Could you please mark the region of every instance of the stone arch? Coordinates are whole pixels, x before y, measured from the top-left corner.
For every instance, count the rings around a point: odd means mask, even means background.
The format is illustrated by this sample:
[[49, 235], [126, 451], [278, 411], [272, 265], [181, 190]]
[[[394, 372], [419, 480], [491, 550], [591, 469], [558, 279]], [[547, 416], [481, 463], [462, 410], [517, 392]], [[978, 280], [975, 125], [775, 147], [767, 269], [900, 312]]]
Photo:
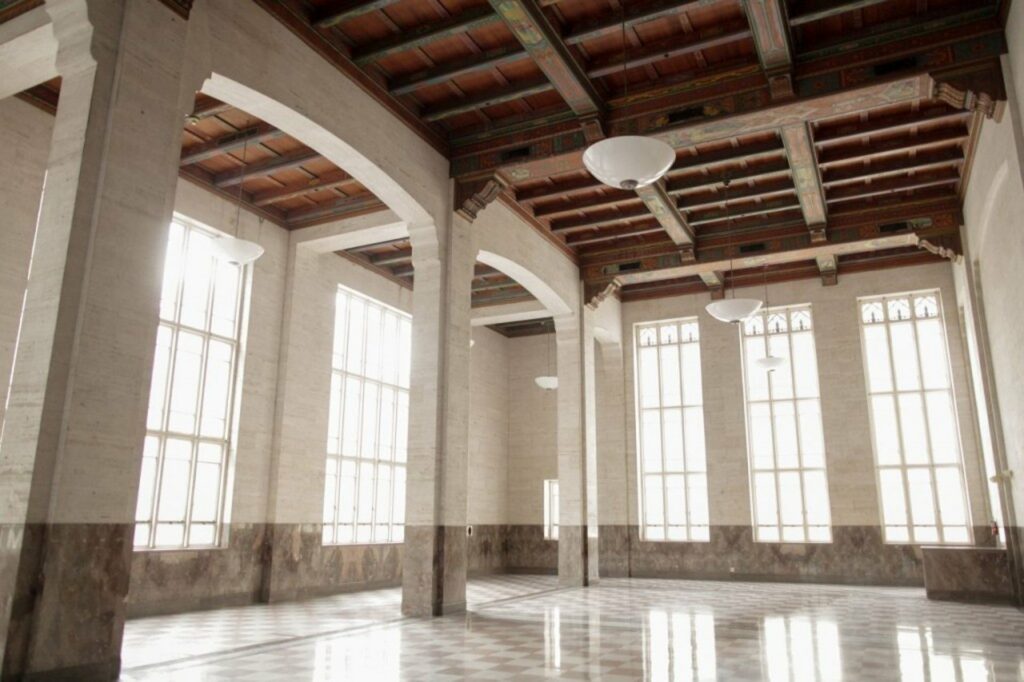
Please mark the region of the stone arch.
[[214, 0], [196, 0], [189, 21], [187, 70], [189, 81], [204, 92], [264, 120], [311, 147], [361, 182], [403, 221], [410, 226], [443, 224], [451, 210], [448, 160], [445, 156], [393, 114], [266, 12], [253, 3], [225, 3]]
[[528, 268], [511, 259], [489, 251], [482, 250], [477, 253], [477, 261], [498, 270], [511, 278], [526, 289], [554, 316], [568, 315], [571, 311], [568, 305], [558, 293], [541, 278]]

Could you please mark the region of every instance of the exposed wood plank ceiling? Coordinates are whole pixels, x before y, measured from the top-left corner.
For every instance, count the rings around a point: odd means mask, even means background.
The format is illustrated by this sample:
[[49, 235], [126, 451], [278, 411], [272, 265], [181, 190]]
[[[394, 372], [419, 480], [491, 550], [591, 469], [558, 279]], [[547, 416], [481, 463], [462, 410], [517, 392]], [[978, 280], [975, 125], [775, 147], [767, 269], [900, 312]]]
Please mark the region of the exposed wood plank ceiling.
[[[464, 195], [495, 176], [508, 188], [501, 197], [577, 258], [590, 295], [619, 284], [624, 298], [710, 290], [718, 296], [727, 277], [700, 265], [739, 259], [732, 283], [759, 279], [767, 261], [774, 279], [814, 276], [829, 284], [842, 273], [933, 260], [940, 257], [909, 242], [886, 249], [871, 240], [895, 234], [914, 234], [936, 246], [959, 251], [959, 211], [977, 129], [994, 101], [1005, 98], [998, 56], [1005, 52], [1005, 0], [255, 0], [334, 63], [452, 161], [452, 174]], [[289, 228], [376, 209], [365, 189], [290, 138], [277, 137], [257, 121], [223, 112], [233, 131], [198, 123], [188, 168], [216, 191], [236, 191], [240, 179], [246, 200]], [[596, 138], [621, 134], [653, 135], [675, 146], [678, 159], [662, 185], [638, 193], [603, 187], [582, 168], [581, 151]], [[386, 244], [348, 255], [400, 279], [412, 276], [407, 245]], [[200, 158], [221, 143], [238, 143], [231, 135], [251, 135], [261, 151], [240, 171], [237, 151]], [[507, 293], [493, 273], [482, 291], [499, 300]], [[816, 255], [802, 260], [771, 260], [785, 253]], [[315, 192], [301, 191], [311, 176], [324, 185]]]

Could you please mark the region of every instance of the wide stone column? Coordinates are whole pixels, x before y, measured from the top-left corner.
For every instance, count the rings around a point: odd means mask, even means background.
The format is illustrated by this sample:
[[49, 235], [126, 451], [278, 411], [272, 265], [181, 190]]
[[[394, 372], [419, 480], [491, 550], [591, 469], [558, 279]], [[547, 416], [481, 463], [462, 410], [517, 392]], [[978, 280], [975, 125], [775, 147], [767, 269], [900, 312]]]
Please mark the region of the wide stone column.
[[597, 549], [596, 422], [594, 385], [595, 377], [594, 342], [591, 322], [582, 305], [574, 314], [555, 317], [558, 385], [557, 444], [558, 454], [559, 506], [558, 574], [560, 586], [584, 586], [598, 577]]
[[464, 610], [467, 563], [466, 533], [469, 394], [469, 362], [471, 282], [475, 257], [470, 222], [460, 214], [452, 214], [447, 224], [410, 226], [415, 281], [413, 300], [412, 358], [408, 447], [405, 537], [403, 552], [403, 614], [415, 616], [433, 616]]
[[156, 0], [51, 0], [47, 5], [58, 42], [58, 70], [63, 78], [0, 451], [0, 595], [2, 602], [3, 679], [113, 679], [118, 675], [132, 545], [132, 534], [158, 314], [163, 262], [174, 196], [183, 114], [179, 106], [186, 22]]

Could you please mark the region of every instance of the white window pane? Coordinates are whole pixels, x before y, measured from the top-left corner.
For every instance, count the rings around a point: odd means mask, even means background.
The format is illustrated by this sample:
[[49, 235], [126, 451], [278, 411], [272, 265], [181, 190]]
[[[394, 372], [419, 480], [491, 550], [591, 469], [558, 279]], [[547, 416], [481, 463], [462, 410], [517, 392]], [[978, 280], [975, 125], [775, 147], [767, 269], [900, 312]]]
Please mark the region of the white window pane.
[[196, 466], [195, 481], [193, 489], [192, 522], [213, 522], [217, 521], [220, 496], [221, 465], [205, 462], [198, 462]]
[[908, 464], [925, 464], [929, 462], [929, 456], [927, 438], [927, 433], [921, 395], [916, 393], [898, 395], [899, 415], [902, 430], [902, 442], [905, 461]]
[[793, 397], [793, 385], [791, 373], [784, 370], [790, 366], [789, 357], [789, 344], [788, 335], [769, 335], [769, 349], [771, 354], [787, 361], [783, 370], [769, 373], [769, 380], [771, 387], [771, 394], [773, 399], [788, 399]]
[[[808, 331], [793, 334], [791, 338], [793, 349], [794, 360], [792, 367], [795, 377], [795, 392], [797, 397], [804, 398], [818, 398], [818, 373], [814, 340], [812, 333]], [[787, 371], [788, 366], [779, 371]]]
[[914, 526], [913, 529], [914, 542], [919, 543], [935, 543], [939, 541], [939, 536], [937, 526]]
[[957, 462], [959, 457], [959, 445], [956, 426], [956, 419], [953, 408], [951, 394], [947, 391], [928, 392], [925, 396], [927, 408], [928, 424], [930, 429], [932, 458], [933, 462], [939, 464], [952, 464]]
[[147, 523], [137, 523], [135, 526], [133, 544], [136, 548], [145, 547], [148, 545], [151, 525]]
[[341, 411], [342, 407], [342, 379], [339, 374], [333, 373], [331, 380], [328, 419], [328, 435], [327, 450], [328, 454], [335, 455], [340, 454]]
[[358, 379], [351, 377], [345, 377], [345, 392], [343, 406], [343, 413], [341, 437], [342, 447], [342, 454], [348, 456], [359, 456], [359, 436], [360, 412], [362, 403], [361, 392], [361, 384]]
[[893, 390], [890, 359], [886, 328], [883, 325], [864, 327], [865, 356], [868, 378], [868, 388], [871, 393], [887, 392]]
[[670, 525], [685, 525], [686, 521], [686, 492], [685, 477], [681, 474], [677, 475], [670, 475], [665, 477], [665, 505], [666, 503], [665, 517], [666, 523]]
[[946, 526], [965, 526], [967, 522], [967, 517], [961, 477], [959, 467], [952, 466], [948, 467], [939, 467], [935, 469], [935, 481], [940, 510], [942, 524]]
[[934, 318], [920, 321], [917, 327], [921, 366], [923, 374], [924, 389], [943, 389], [950, 387], [949, 374], [949, 362], [946, 354], [945, 341], [941, 320]]
[[690, 539], [694, 541], [709, 541], [709, 528], [705, 525], [701, 526], [695, 525], [690, 526]]
[[705, 438], [702, 407], [689, 407], [684, 409], [684, 435], [686, 467], [687, 471], [696, 472], [701, 472], [706, 470]]
[[394, 451], [394, 435], [395, 425], [394, 420], [397, 397], [394, 389], [383, 385], [381, 393], [378, 445], [379, 456], [383, 460], [392, 460]]
[[643, 459], [643, 472], [660, 472], [662, 468], [661, 449], [660, 412], [656, 410], [643, 410], [641, 420]]
[[795, 468], [799, 466], [797, 437], [795, 415], [795, 409], [793, 403], [788, 401], [782, 401], [773, 403], [774, 415], [773, 424], [775, 433], [776, 455], [776, 467], [781, 468]]
[[347, 336], [346, 370], [353, 373], [362, 374], [363, 369], [365, 334], [365, 321], [366, 305], [362, 300], [353, 297], [349, 303], [349, 324]]
[[970, 538], [968, 528], [962, 526], [958, 527], [944, 526], [943, 533], [943, 541], [951, 543], [970, 543]]
[[807, 520], [808, 524], [818, 526], [826, 526], [830, 523], [829, 500], [826, 478], [823, 471], [806, 471], [803, 475], [804, 485], [803, 489]]
[[886, 542], [901, 543], [910, 542], [909, 530], [907, 526], [885, 526], [885, 538]]
[[156, 527], [156, 531], [154, 543], [155, 547], [173, 547], [182, 545], [184, 541], [184, 523], [159, 523]]
[[356, 464], [352, 461], [343, 461], [341, 465], [340, 488], [338, 495], [338, 518], [339, 524], [352, 524], [355, 520], [356, 488]]
[[136, 517], [136, 522], [144, 522], [151, 519], [153, 498], [157, 469], [157, 459], [154, 457], [143, 457], [142, 462], [139, 491], [137, 500]]
[[891, 395], [877, 395], [871, 396], [872, 416], [876, 457], [879, 465], [896, 465], [900, 463], [899, 429], [897, 424], [895, 402]]
[[745, 373], [748, 401], [757, 401], [769, 399], [768, 380], [769, 374], [757, 366], [756, 361], [765, 356], [764, 337], [749, 337], [744, 339], [744, 355], [746, 362]]
[[366, 329], [365, 362], [364, 375], [372, 379], [379, 379], [381, 375], [381, 327], [383, 322], [381, 309], [374, 305], [368, 305], [366, 311], [365, 325]]
[[781, 539], [778, 527], [776, 526], [759, 526], [756, 532], [758, 541], [763, 542], [777, 542]]
[[800, 447], [802, 456], [802, 463], [804, 467], [825, 467], [824, 446], [820, 407], [817, 399], [799, 401], [797, 405], [799, 428]]
[[359, 463], [358, 483], [357, 520], [357, 524], [368, 524], [372, 522], [373, 497], [374, 493], [374, 465], [371, 463]]
[[334, 343], [332, 357], [332, 367], [335, 369], [344, 369], [346, 365], [345, 362], [345, 351], [347, 339], [348, 316], [348, 305], [349, 295], [340, 289], [336, 295], [335, 310]]
[[664, 460], [665, 471], [680, 472], [684, 470], [682, 410], [678, 408], [662, 409]]
[[691, 524], [707, 526], [709, 522], [707, 484], [706, 475], [702, 474], [691, 474], [687, 476], [687, 497], [689, 513], [689, 519]]
[[[405, 500], [406, 496], [405, 485], [405, 477], [406, 473], [404, 467], [396, 467], [392, 501], [392, 523], [400, 525], [404, 523], [405, 517]], [[395, 538], [393, 536], [393, 541], [400, 541], [401, 537]], [[555, 517], [557, 524], [557, 506]]]
[[679, 340], [678, 327], [678, 323], [670, 323], [662, 325], [659, 329], [660, 343], [663, 344], [677, 344]]
[[170, 327], [161, 324], [158, 330], [150, 392], [150, 398], [147, 419], [147, 428], [151, 430], [162, 430], [166, 403], [166, 395], [171, 356], [171, 346], [173, 333]]
[[189, 230], [186, 249], [183, 293], [179, 318], [181, 323], [197, 329], [206, 330], [210, 288], [213, 272], [216, 262], [213, 257], [209, 237], [195, 230]]
[[935, 513], [934, 499], [932, 487], [932, 477], [930, 469], [921, 467], [907, 469], [907, 483], [910, 502], [912, 525], [917, 526], [933, 526], [937, 521]]
[[646, 476], [644, 488], [645, 517], [644, 521], [646, 525], [653, 526], [660, 526], [664, 524], [663, 509], [663, 499], [662, 480], [661, 476]]
[[405, 462], [407, 457], [408, 423], [408, 393], [405, 391], [400, 391], [398, 395], [398, 402], [396, 420], [395, 449], [395, 460], [399, 462]]
[[377, 486], [375, 504], [375, 517], [379, 525], [382, 523], [386, 524], [390, 519], [392, 513], [391, 492], [391, 482], [392, 466], [385, 464], [381, 464], [377, 466], [376, 477], [376, 482]]
[[764, 403], [754, 403], [749, 406], [750, 422], [750, 440], [749, 447], [751, 454], [751, 462], [754, 470], [774, 468], [773, 452], [774, 454], [772, 423], [769, 405]]
[[385, 383], [398, 384], [399, 366], [397, 360], [399, 353], [399, 316], [388, 310], [385, 314], [382, 342], [382, 356], [383, 368], [381, 377]]
[[657, 348], [642, 348], [639, 353], [640, 370], [639, 375], [639, 383], [641, 407], [657, 407], [660, 403], [660, 392]]
[[914, 330], [914, 324], [910, 322], [891, 324], [889, 329], [896, 382], [896, 388], [901, 391], [917, 390], [921, 387], [918, 371], [918, 362]]
[[177, 342], [168, 427], [170, 431], [190, 434], [194, 432], [195, 426], [200, 378], [202, 369], [203, 351], [203, 340], [201, 336], [187, 332], [180, 332], [177, 337]]
[[325, 476], [325, 486], [323, 506], [323, 520], [325, 524], [333, 525], [336, 519], [337, 513], [337, 493], [338, 479], [337, 475], [329, 472]]
[[191, 470], [191, 444], [185, 441], [173, 439], [166, 442], [158, 508], [158, 521], [184, 521], [189, 490], [189, 481]]
[[882, 501], [884, 521], [887, 526], [902, 526], [908, 523], [902, 472], [898, 469], [884, 469], [879, 472], [880, 490]]
[[177, 304], [180, 285], [181, 272], [184, 261], [184, 252], [185, 228], [180, 223], [171, 222], [163, 274], [160, 313], [161, 319], [172, 320], [176, 319]]
[[677, 406], [682, 404], [680, 381], [679, 350], [677, 345], [659, 347], [660, 363], [661, 406]]
[[404, 388], [408, 388], [410, 384], [411, 362], [412, 355], [411, 350], [411, 321], [408, 319], [402, 319], [400, 324], [399, 345], [399, 385]]
[[803, 526], [803, 502], [800, 476], [799, 472], [782, 472], [778, 474], [779, 498], [781, 510], [780, 516], [783, 525], [794, 526]]
[[233, 348], [230, 344], [218, 340], [210, 339], [207, 350], [207, 359], [201, 420], [200, 421], [200, 434], [207, 437], [227, 438], [228, 404], [231, 387]]
[[775, 475], [769, 472], [759, 472], [754, 475], [756, 521], [759, 526], [774, 525], [778, 524]]
[[239, 303], [239, 293], [241, 284], [240, 267], [226, 262], [220, 260], [216, 267], [213, 307], [210, 332], [227, 337], [235, 337]]
[[702, 372], [700, 356], [700, 349], [698, 343], [687, 343], [681, 346], [683, 377], [683, 400], [685, 405], [703, 405], [702, 382]]

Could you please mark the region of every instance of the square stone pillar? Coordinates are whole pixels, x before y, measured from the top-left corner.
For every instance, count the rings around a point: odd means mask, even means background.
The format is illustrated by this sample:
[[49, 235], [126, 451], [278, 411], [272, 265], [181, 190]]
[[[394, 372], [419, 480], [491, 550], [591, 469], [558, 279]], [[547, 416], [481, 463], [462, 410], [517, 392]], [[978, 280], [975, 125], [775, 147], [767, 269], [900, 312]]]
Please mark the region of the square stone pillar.
[[183, 114], [179, 105], [186, 22], [156, 0], [51, 0], [47, 5], [58, 42], [58, 69], [63, 78], [0, 451], [0, 590], [3, 679], [115, 679], [118, 673], [132, 546], [132, 534], [159, 307], [163, 264], [175, 190]]
[[403, 576], [403, 614], [415, 616], [433, 616], [464, 610], [467, 566], [466, 539], [469, 390], [469, 355], [471, 304], [471, 283], [475, 258], [470, 221], [456, 213], [446, 225], [410, 226], [415, 277], [413, 301], [412, 353]]
[[558, 385], [557, 445], [558, 452], [559, 508], [558, 573], [560, 586], [584, 586], [597, 577], [598, 565], [597, 549], [596, 422], [594, 385], [595, 377], [595, 360], [592, 322], [584, 312], [584, 305], [576, 314], [555, 317]]

